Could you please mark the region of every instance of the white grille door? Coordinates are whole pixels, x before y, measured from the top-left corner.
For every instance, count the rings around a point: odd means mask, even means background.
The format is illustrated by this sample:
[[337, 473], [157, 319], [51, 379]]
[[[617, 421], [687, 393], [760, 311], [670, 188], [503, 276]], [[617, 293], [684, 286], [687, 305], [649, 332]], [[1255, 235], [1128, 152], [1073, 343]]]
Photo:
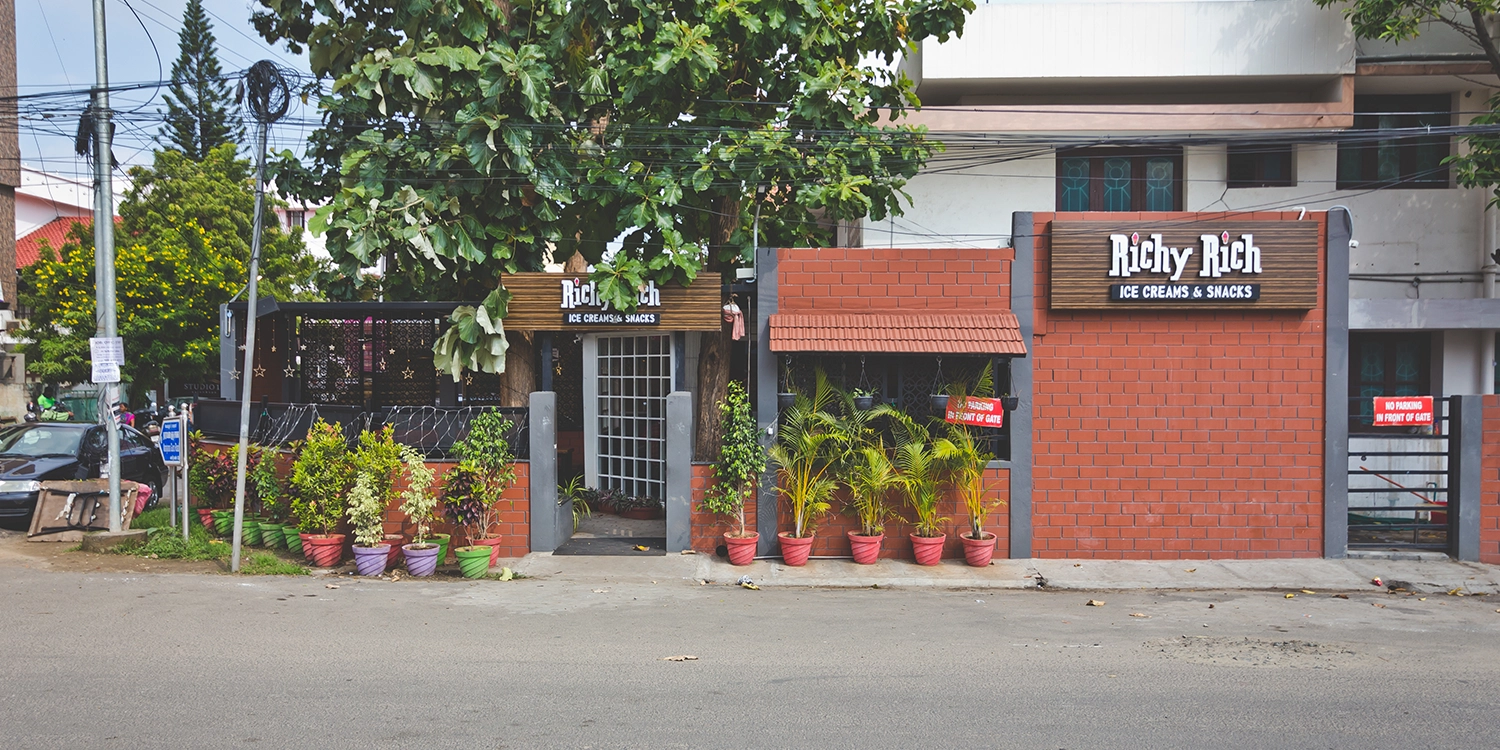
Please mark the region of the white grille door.
[[665, 423], [666, 399], [674, 383], [672, 340], [671, 334], [655, 335], [592, 335], [585, 338], [585, 436], [587, 452], [586, 479], [590, 487], [618, 489], [630, 496], [644, 496], [663, 501], [665, 497]]

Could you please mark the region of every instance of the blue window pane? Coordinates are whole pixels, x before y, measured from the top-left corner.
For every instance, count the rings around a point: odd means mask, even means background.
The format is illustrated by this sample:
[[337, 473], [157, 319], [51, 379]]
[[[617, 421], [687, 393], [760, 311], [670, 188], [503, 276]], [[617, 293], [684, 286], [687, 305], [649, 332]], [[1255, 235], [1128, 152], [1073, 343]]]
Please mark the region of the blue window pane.
[[1060, 190], [1058, 211], [1089, 211], [1089, 185], [1090, 163], [1087, 158], [1067, 158], [1059, 161], [1059, 180]]
[[1155, 158], [1147, 161], [1146, 168], [1146, 211], [1174, 211], [1176, 203], [1174, 192], [1175, 165], [1171, 159]]
[[1103, 174], [1103, 211], [1120, 212], [1132, 210], [1131, 201], [1131, 163], [1129, 159], [1119, 158], [1105, 159]]

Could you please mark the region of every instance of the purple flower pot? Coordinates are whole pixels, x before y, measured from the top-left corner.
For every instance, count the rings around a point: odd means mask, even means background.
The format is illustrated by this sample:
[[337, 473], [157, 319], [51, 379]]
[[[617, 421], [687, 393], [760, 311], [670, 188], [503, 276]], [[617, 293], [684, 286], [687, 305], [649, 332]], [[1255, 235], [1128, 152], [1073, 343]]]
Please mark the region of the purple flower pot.
[[420, 545], [410, 544], [402, 547], [408, 571], [412, 576], [430, 576], [436, 569], [438, 562], [438, 554], [441, 548], [436, 544], [428, 544]]
[[383, 544], [370, 547], [356, 545], [352, 546], [358, 574], [364, 576], [378, 576], [384, 574], [389, 557], [389, 546]]

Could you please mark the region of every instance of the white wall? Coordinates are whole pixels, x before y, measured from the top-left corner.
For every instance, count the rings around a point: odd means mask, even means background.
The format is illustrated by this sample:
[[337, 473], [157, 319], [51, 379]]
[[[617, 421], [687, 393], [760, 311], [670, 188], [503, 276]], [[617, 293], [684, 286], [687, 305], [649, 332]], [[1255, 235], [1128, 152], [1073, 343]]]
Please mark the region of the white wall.
[[[870, 247], [1004, 247], [1010, 245], [1011, 215], [1013, 211], [1052, 211], [1055, 204], [1055, 160], [1050, 156], [1000, 162], [949, 173], [924, 173], [911, 180], [906, 189], [914, 201], [906, 210], [906, 216], [878, 222], [866, 220], [863, 230], [863, 244]], [[961, 147], [951, 147], [945, 156], [962, 156]]]

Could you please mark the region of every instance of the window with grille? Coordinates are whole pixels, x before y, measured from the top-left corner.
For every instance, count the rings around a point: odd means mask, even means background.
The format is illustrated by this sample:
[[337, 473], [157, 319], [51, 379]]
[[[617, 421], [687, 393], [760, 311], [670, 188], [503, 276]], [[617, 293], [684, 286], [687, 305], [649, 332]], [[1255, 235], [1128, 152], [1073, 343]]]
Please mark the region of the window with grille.
[[666, 400], [673, 383], [673, 357], [670, 334], [655, 335], [598, 336], [595, 340], [594, 414], [595, 476], [589, 484], [601, 489], [615, 488], [630, 496], [665, 500], [665, 426]]
[[[1450, 186], [1448, 168], [1444, 161], [1451, 153], [1451, 139], [1445, 135], [1432, 135], [1424, 132], [1427, 128], [1450, 126], [1452, 119], [1452, 103], [1449, 94], [1411, 96], [1371, 96], [1355, 97], [1354, 129], [1338, 145], [1337, 189], [1402, 188], [1446, 188]], [[1372, 131], [1363, 138], [1357, 131]]]
[[1182, 211], [1182, 149], [1157, 149], [1091, 148], [1059, 151], [1057, 157], [1057, 211], [1125, 212], [1130, 211]]
[[1373, 398], [1379, 396], [1403, 396], [1434, 395], [1431, 390], [1430, 333], [1350, 333], [1350, 395], [1354, 402], [1350, 412], [1350, 432], [1408, 431], [1405, 427], [1373, 427]]

